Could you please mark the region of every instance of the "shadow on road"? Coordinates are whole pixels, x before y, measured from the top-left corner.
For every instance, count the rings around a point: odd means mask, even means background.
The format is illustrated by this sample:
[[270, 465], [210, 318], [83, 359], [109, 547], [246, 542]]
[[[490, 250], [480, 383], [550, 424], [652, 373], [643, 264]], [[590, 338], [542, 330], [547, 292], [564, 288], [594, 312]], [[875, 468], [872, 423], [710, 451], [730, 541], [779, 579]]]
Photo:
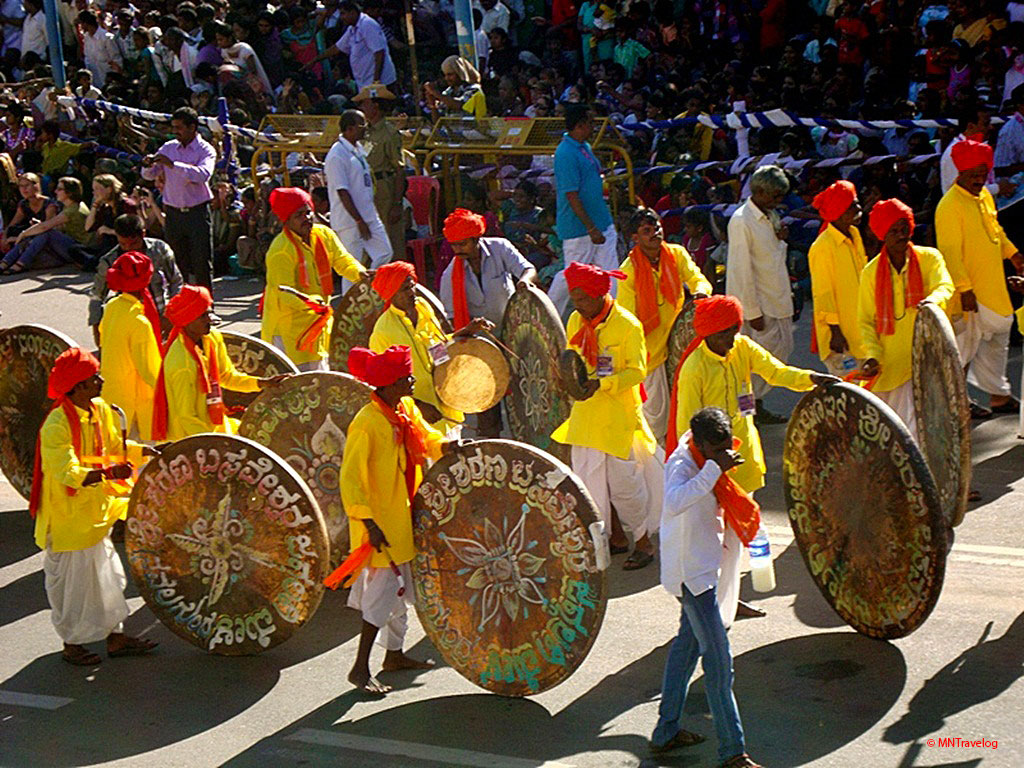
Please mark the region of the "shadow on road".
[[34, 534], [35, 520], [29, 515], [26, 501], [23, 507], [16, 510], [0, 513], [0, 567], [5, 567], [27, 558], [40, 551], [34, 541]]
[[994, 623], [990, 622], [985, 626], [977, 643], [966, 649], [926, 682], [910, 701], [907, 712], [884, 732], [884, 741], [895, 744], [914, 741], [928, 735], [940, 732], [949, 718], [976, 705], [999, 696], [1024, 674], [1024, 612], [1013, 621], [1002, 636], [989, 640]]
[[1020, 468], [1024, 462], [1024, 441], [998, 455], [975, 464], [972, 471], [972, 486], [984, 489], [982, 502], [969, 504], [967, 515], [975, 514], [1012, 491], [1011, 483], [1020, 479]]
[[[634, 755], [642, 766], [671, 766], [679, 768], [716, 763], [713, 727], [702, 714], [708, 712], [701, 679], [691, 687], [686, 724], [708, 735], [708, 741], [696, 748], [654, 759], [649, 752], [645, 734], [607, 734], [610, 724], [626, 712], [657, 697], [668, 646], [663, 646], [606, 678], [556, 715], [531, 699], [512, 699], [483, 693], [447, 696], [406, 704], [353, 721], [340, 723], [363, 697], [353, 690], [266, 738], [227, 764], [233, 768], [267, 765], [288, 738], [305, 729], [439, 746], [534, 760], [564, 760], [572, 764], [574, 754], [616, 750]], [[746, 653], [735, 660], [737, 694], [752, 754], [775, 768], [801, 765], [833, 752], [868, 731], [895, 704], [907, 676], [903, 658], [897, 647], [849, 633], [823, 633], [779, 642]], [[337, 747], [304, 746], [311, 764], [346, 764], [346, 755]]]
[[281, 671], [331, 650], [359, 633], [359, 614], [344, 609], [344, 595], [329, 594], [310, 623], [287, 642], [262, 655], [251, 657], [214, 657], [180, 640], [158, 623], [147, 607], [130, 616], [125, 626], [129, 633], [157, 623], [146, 636], [160, 641], [160, 647], [151, 656], [123, 659], [105, 659], [98, 668], [70, 667], [55, 653], [40, 657], [0, 685], [0, 690], [73, 698], [72, 702], [55, 711], [20, 709], [18, 717], [4, 722], [4, 763], [8, 765], [56, 767], [99, 763], [142, 754], [186, 739], [209, 730], [243, 712], [267, 694], [277, 682]]
[[[794, 541], [774, 559], [777, 587], [769, 596], [773, 597], [790, 595], [794, 596], [792, 607], [798, 619], [805, 625], [810, 627], [831, 629], [847, 626], [842, 619], [826, 601], [811, 576], [800, 552], [798, 544]], [[744, 577], [741, 588], [741, 598], [756, 603], [759, 597], [765, 597], [751, 589], [749, 578]]]

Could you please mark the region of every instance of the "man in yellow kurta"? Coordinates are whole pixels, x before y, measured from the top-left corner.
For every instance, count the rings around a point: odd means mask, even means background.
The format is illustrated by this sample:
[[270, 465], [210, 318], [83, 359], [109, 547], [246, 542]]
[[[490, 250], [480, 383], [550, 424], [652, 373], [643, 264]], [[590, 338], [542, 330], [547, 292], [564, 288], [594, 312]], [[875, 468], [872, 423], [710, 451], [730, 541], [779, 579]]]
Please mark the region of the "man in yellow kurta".
[[341, 570], [366, 562], [350, 593], [348, 605], [362, 612], [363, 621], [357, 657], [347, 679], [369, 693], [384, 693], [391, 689], [369, 673], [369, 658], [374, 640], [380, 633], [380, 642], [387, 649], [382, 668], [386, 670], [430, 668], [430, 664], [411, 659], [401, 652], [407, 625], [407, 603], [412, 603], [413, 585], [410, 564], [415, 555], [410, 504], [422, 479], [424, 461], [438, 459], [450, 443], [426, 422], [412, 398], [414, 384], [412, 356], [407, 346], [392, 346], [378, 355], [365, 348], [353, 348], [348, 359], [349, 372], [375, 389], [370, 402], [355, 415], [348, 430], [339, 483], [342, 501], [349, 519], [352, 555]]
[[99, 327], [102, 349], [101, 373], [104, 379], [103, 396], [105, 401], [121, 408], [125, 413], [128, 429], [136, 428], [140, 439], [151, 440], [151, 424], [155, 384], [161, 364], [161, 331], [160, 318], [148, 287], [153, 271], [153, 264], [147, 255], [137, 251], [130, 251], [119, 256], [107, 271], [106, 280], [110, 289], [121, 293], [106, 303]]
[[174, 327], [169, 338], [154, 394], [153, 436], [155, 440], [178, 440], [191, 435], [208, 432], [237, 434], [237, 420], [227, 416], [221, 389], [243, 392], [254, 392], [277, 383], [291, 374], [265, 378], [257, 378], [238, 371], [230, 361], [223, 338], [211, 325], [212, 296], [204, 286], [185, 285], [168, 303], [164, 314]]
[[837, 181], [815, 196], [813, 203], [822, 219], [822, 229], [810, 249], [808, 256], [812, 285], [814, 316], [813, 346], [828, 371], [837, 376], [844, 376], [856, 370], [865, 359], [857, 312], [859, 279], [868, 259], [858, 227], [862, 212], [854, 185], [847, 181]]
[[[951, 306], [962, 362], [968, 368], [970, 381], [991, 396], [991, 411], [999, 413], [1016, 413], [1020, 405], [1012, 395], [1006, 371], [1013, 310], [1008, 293], [1003, 266], [1005, 259], [1011, 260], [1018, 272], [1024, 270], [1024, 260], [998, 223], [995, 203], [986, 186], [987, 177], [993, 166], [993, 150], [988, 144], [967, 139], [956, 143], [952, 149], [952, 159], [959, 173], [956, 180], [939, 202], [935, 216], [937, 245], [944, 259], [959, 299], [959, 309], [955, 298]], [[991, 414], [988, 409], [972, 403], [972, 415], [984, 418]]]
[[[372, 287], [388, 305], [376, 323], [370, 337], [369, 344], [371, 350], [380, 353], [392, 345], [410, 346], [415, 383], [413, 396], [419, 409], [430, 424], [450, 437], [458, 437], [464, 418], [463, 413], [446, 405], [440, 400], [433, 382], [434, 366], [447, 359], [447, 344], [453, 337], [445, 333], [430, 303], [415, 294], [415, 269], [409, 262], [397, 261], [378, 268]], [[477, 318], [455, 334], [457, 338], [494, 327], [488, 321]]]
[[584, 483], [600, 511], [606, 531], [611, 531], [612, 503], [620, 519], [633, 533], [636, 546], [624, 565], [626, 571], [645, 567], [654, 560], [654, 546], [648, 534], [659, 525], [663, 488], [663, 474], [657, 442], [643, 414], [640, 387], [646, 375], [647, 353], [642, 324], [630, 313], [611, 297], [611, 278], [623, 279], [624, 273], [572, 261], [564, 272], [574, 311], [567, 322], [568, 347], [581, 355], [589, 376], [586, 397], [573, 403], [569, 418], [554, 431], [551, 439], [571, 446], [572, 468]]
[[[755, 396], [751, 376], [755, 373], [771, 386], [782, 386], [795, 391], [811, 390], [815, 385], [837, 380], [834, 376], [797, 368], [782, 363], [749, 337], [739, 333], [743, 318], [742, 305], [735, 296], [715, 296], [696, 302], [694, 321], [696, 337], [684, 353], [683, 360], [673, 386], [670, 419], [671, 427], [666, 447], [669, 456], [675, 450], [680, 435], [685, 433], [694, 414], [707, 407], [719, 407], [730, 416], [733, 434], [740, 442], [738, 450], [744, 462], [729, 471], [730, 477], [745, 491], [750, 494], [764, 486], [766, 466], [759, 433], [755, 424]], [[728, 627], [736, 616], [739, 592], [740, 547], [738, 538], [727, 536], [718, 596], [723, 623]], [[762, 616], [764, 611], [746, 606], [745, 616]]]
[[29, 509], [35, 520], [35, 544], [45, 551], [43, 563], [45, 586], [55, 628], [64, 642], [63, 659], [71, 664], [94, 667], [102, 659], [84, 646], [105, 638], [108, 656], [140, 655], [151, 650], [158, 644], [123, 634], [121, 624], [130, 612], [123, 593], [126, 583], [123, 567], [108, 534], [115, 520], [125, 517], [133, 463], [141, 464], [144, 451], [152, 452], [131, 440], [124, 446], [110, 406], [99, 397], [103, 382], [98, 361], [84, 349], [71, 348], [58, 357], [48, 379], [48, 396], [56, 402], [40, 429]]
[[669, 393], [669, 375], [664, 366], [667, 357], [669, 336], [684, 301], [684, 284], [695, 299], [711, 295], [712, 287], [683, 246], [666, 243], [660, 218], [652, 209], [641, 209], [630, 219], [629, 230], [635, 246], [621, 267], [626, 277], [619, 286], [617, 300], [619, 305], [636, 316], [643, 326], [648, 358], [644, 387], [647, 397], [643, 405], [644, 416], [659, 442], [664, 441], [668, 425]]
[[[269, 201], [272, 210], [283, 223], [283, 229], [270, 244], [266, 258], [266, 282], [261, 329], [261, 338], [282, 350], [301, 371], [328, 370], [328, 357], [331, 313], [330, 300], [333, 294], [333, 272], [355, 283], [368, 273], [344, 248], [334, 231], [327, 226], [313, 223], [313, 202], [305, 190], [298, 188], [277, 188], [270, 193]], [[298, 296], [281, 287], [303, 294]]]
[[954, 288], [940, 251], [915, 245], [910, 241], [915, 226], [913, 212], [907, 205], [894, 198], [877, 202], [870, 212], [869, 225], [873, 233], [883, 244], [880, 254], [868, 263], [862, 274], [859, 290], [858, 315], [866, 358], [861, 370], [872, 392], [888, 404], [904, 422], [916, 441], [918, 437], [911, 377], [913, 328], [919, 306], [923, 303], [933, 303], [943, 308], [953, 295]]

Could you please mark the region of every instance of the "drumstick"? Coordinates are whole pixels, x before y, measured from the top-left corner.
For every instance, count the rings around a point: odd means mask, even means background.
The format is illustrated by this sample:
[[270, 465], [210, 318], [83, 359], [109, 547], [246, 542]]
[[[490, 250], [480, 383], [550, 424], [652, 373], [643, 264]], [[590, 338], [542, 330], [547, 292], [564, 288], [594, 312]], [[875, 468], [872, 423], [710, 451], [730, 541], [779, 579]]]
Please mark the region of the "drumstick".
[[303, 300], [327, 306], [326, 303], [319, 299], [310, 296], [288, 286], [281, 285], [277, 288], [282, 291], [296, 296]]
[[389, 551], [385, 547], [384, 552], [388, 560], [390, 568], [398, 580], [399, 588], [397, 592], [397, 597], [402, 597], [405, 592], [405, 584], [404, 579], [398, 567], [391, 558]]
[[119, 417], [121, 427], [122, 445], [122, 454], [126, 463], [128, 462], [127, 451], [127, 421], [125, 412], [117, 405], [110, 403], [111, 408]]
[[494, 334], [489, 331], [481, 331], [485, 334], [498, 346], [517, 361], [522, 359], [517, 354], [504, 344]]

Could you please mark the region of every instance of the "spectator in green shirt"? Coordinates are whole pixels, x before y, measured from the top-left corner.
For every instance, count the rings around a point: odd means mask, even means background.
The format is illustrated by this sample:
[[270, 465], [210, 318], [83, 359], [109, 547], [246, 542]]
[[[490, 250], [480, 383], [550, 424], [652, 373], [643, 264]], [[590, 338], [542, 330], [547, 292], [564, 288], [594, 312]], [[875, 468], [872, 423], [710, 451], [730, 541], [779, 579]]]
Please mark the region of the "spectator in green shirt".
[[53, 177], [65, 172], [69, 161], [83, 150], [92, 148], [96, 146], [94, 142], [74, 143], [60, 138], [60, 127], [56, 121], [45, 121], [40, 128], [38, 136], [38, 146], [43, 158], [41, 171], [45, 177]]
[[615, 30], [617, 39], [613, 54], [613, 61], [625, 67], [627, 78], [632, 78], [637, 62], [648, 57], [651, 51], [632, 37], [635, 31], [635, 23], [630, 19], [620, 16], [615, 22]]
[[82, 200], [83, 192], [81, 183], [77, 178], [65, 176], [58, 180], [55, 191], [57, 201], [64, 207], [57, 215], [33, 225], [19, 234], [14, 240], [14, 246], [0, 263], [0, 273], [18, 273], [34, 266], [44, 267], [73, 262], [84, 266], [89, 258], [85, 248], [92, 243], [92, 235], [86, 231], [86, 220], [89, 210]]

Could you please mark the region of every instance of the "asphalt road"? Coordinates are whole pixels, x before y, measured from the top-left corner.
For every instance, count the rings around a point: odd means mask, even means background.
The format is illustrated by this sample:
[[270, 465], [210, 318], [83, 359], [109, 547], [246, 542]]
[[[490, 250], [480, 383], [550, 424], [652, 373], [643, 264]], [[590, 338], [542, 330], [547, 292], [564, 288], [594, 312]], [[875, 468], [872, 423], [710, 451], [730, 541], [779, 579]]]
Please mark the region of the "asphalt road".
[[[715, 764], [714, 734], [698, 674], [688, 702], [689, 726], [710, 737], [704, 745], [653, 759], [646, 742], [655, 721], [664, 659], [678, 622], [678, 605], [659, 585], [655, 568], [625, 574], [617, 557], [609, 573], [611, 596], [603, 626], [588, 659], [566, 683], [531, 699], [508, 699], [485, 693], [442, 664], [430, 672], [386, 675], [397, 691], [383, 699], [365, 698], [344, 680], [356, 648], [359, 619], [339, 594], [328, 594], [313, 620], [294, 638], [260, 657], [209, 657], [172, 635], [152, 615], [130, 583], [128, 629], [162, 642], [150, 657], [106, 660], [96, 670], [71, 667], [59, 660], [60, 642], [50, 624], [41, 567], [24, 501], [0, 478], [0, 766], [130, 765], [151, 768], [166, 766], [482, 766], [486, 768], [657, 766], [688, 767]], [[925, 625], [907, 638], [888, 643], [859, 636], [837, 617], [814, 586], [792, 540], [782, 501], [780, 472], [783, 426], [763, 429], [769, 466], [768, 487], [760, 495], [776, 555], [777, 589], [765, 597], [743, 590], [769, 611], [768, 618], [738, 622], [731, 631], [737, 694], [751, 753], [768, 766], [1011, 766], [1024, 761], [1022, 665], [1024, 661], [1024, 550], [1019, 537], [1024, 445], [1016, 439], [1017, 418], [1001, 417], [974, 430], [974, 484], [984, 496], [958, 528], [940, 601]], [[70, 273], [0, 278], [0, 327], [26, 322], [47, 324], [85, 343], [88, 276]], [[255, 332], [259, 286], [253, 281], [220, 282], [218, 310], [232, 330]], [[440, 660], [413, 617], [409, 636], [414, 652]], [[808, 363], [806, 317], [799, 324], [797, 363]], [[768, 400], [775, 410], [790, 409], [798, 397], [776, 392]], [[1020, 353], [1013, 350], [1011, 381], [1020, 381]]]

